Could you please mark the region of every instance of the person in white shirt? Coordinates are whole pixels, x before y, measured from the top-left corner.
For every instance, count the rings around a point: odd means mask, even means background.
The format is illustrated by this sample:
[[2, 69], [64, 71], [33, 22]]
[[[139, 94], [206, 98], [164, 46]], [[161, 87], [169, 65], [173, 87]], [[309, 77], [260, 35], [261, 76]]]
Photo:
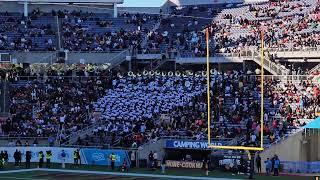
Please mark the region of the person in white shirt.
[[154, 168], [157, 168], [158, 166], [158, 155], [156, 151], [154, 151], [153, 156], [154, 164]]

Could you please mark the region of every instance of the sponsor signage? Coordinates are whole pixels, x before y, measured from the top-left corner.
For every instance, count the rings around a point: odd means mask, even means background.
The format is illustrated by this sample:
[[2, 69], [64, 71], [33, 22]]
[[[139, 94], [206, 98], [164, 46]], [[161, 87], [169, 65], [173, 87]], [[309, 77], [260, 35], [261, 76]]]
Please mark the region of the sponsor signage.
[[[14, 162], [14, 152], [17, 150], [21, 152], [22, 156], [22, 162], [25, 162], [26, 151], [30, 151], [32, 156], [31, 158], [31, 162], [39, 162], [39, 152], [42, 151], [46, 154], [46, 151], [51, 151], [52, 155], [51, 162], [56, 163], [62, 163], [62, 151], [64, 151], [66, 155], [64, 159], [64, 163], [73, 163], [74, 161], [73, 156], [73, 152], [78, 148], [72, 148], [52, 147], [0, 147], [0, 151], [7, 151], [9, 159], [9, 162]], [[80, 149], [81, 164], [98, 165], [105, 165], [110, 166], [111, 164], [110, 156], [113, 152], [116, 156], [115, 166], [121, 166], [125, 158], [129, 166], [131, 162], [127, 151], [121, 150], [105, 150], [92, 148], [86, 148], [84, 149]]]
[[[194, 149], [205, 150], [209, 150], [208, 146], [208, 142], [207, 141], [203, 141], [185, 140], [166, 140], [165, 143], [165, 148], [169, 148], [186, 149]], [[217, 146], [222, 146], [226, 144], [225, 141], [214, 141], [210, 144]]]
[[[45, 156], [46, 152], [47, 151], [51, 151], [52, 155], [51, 160], [51, 162], [56, 163], [61, 163], [62, 161], [62, 156], [61, 158], [62, 150], [64, 151], [66, 156], [64, 159], [65, 159], [65, 163], [73, 163], [73, 152], [78, 149], [74, 148], [70, 148], [50, 147], [0, 147], [0, 151], [7, 151], [8, 155], [8, 161], [11, 162], [15, 162], [14, 159], [14, 154], [16, 150], [20, 151], [22, 155], [22, 162], [25, 162], [26, 151], [30, 151], [31, 153], [31, 162], [39, 162], [39, 153], [41, 150], [44, 154]], [[84, 161], [84, 157], [81, 155], [80, 154], [82, 164], [86, 164]]]
[[203, 164], [202, 162], [198, 161], [181, 161], [167, 160], [166, 163], [166, 167], [171, 168], [178, 168], [195, 169], [201, 169]]
[[129, 166], [131, 163], [131, 162], [127, 151], [119, 150], [109, 150], [95, 149], [91, 149], [87, 148], [89, 149], [82, 149], [82, 151], [86, 160], [86, 161], [88, 164], [97, 165], [105, 165], [109, 166], [111, 165], [111, 161], [110, 157], [113, 152], [116, 157], [115, 166], [121, 166], [125, 158]]

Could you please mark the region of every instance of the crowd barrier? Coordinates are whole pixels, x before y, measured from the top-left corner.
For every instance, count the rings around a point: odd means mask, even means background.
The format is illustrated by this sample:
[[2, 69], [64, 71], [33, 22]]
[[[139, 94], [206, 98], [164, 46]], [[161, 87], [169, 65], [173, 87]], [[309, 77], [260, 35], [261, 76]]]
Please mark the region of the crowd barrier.
[[[39, 162], [39, 152], [42, 151], [45, 153], [47, 151], [51, 151], [52, 155], [51, 162], [56, 163], [62, 163], [62, 151], [64, 151], [66, 155], [65, 159], [65, 163], [74, 163], [73, 156], [73, 152], [78, 148], [73, 148], [51, 147], [0, 147], [0, 151], [7, 151], [9, 159], [7, 160], [10, 162], [15, 162], [14, 158], [14, 154], [16, 150], [21, 151], [22, 155], [22, 162], [26, 161], [25, 160], [26, 151], [30, 151], [32, 156], [31, 162]], [[94, 148], [84, 148], [80, 150], [80, 156], [82, 164], [95, 165], [101, 165], [110, 166], [111, 164], [110, 156], [113, 152], [116, 156], [115, 166], [121, 166], [125, 158], [129, 166], [131, 164], [129, 156], [128, 151], [124, 150], [106, 150]]]
[[282, 161], [281, 163], [283, 168], [282, 170], [283, 172], [292, 173], [320, 173], [320, 161], [310, 162], [303, 162], [297, 161], [299, 162], [286, 161]]

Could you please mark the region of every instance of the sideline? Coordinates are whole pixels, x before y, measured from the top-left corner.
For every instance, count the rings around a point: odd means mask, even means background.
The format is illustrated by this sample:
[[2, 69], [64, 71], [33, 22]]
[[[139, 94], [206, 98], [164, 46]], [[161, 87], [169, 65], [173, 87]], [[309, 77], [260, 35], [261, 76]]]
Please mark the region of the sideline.
[[40, 170], [50, 172], [60, 172], [71, 173], [90, 174], [107, 175], [126, 176], [132, 176], [147, 177], [160, 178], [179, 179], [184, 179], [201, 180], [241, 180], [239, 179], [222, 178], [218, 178], [200, 177], [184, 176], [166, 175], [149, 174], [137, 173], [127, 173], [107, 172], [95, 171], [77, 170], [56, 169], [42, 169], [44, 168], [38, 170]]
[[[97, 171], [77, 170], [57, 169], [36, 168], [33, 169], [11, 170], [5, 171], [0, 171], [0, 175], [1, 174], [18, 173], [34, 171], [54, 172], [74, 173], [83, 174], [88, 174], [107, 175], [126, 176], [146, 177], [157, 178], [176, 179], [180, 179], [199, 180], [241, 180], [239, 179], [221, 178], [217, 178], [189, 176], [185, 176], [165, 175], [152, 174], [134, 173], [130, 173], [106, 172]], [[27, 180], [30, 178], [21, 178], [9, 177], [12, 179], [23, 179]], [[35, 179], [38, 180], [43, 180], [41, 179]]]

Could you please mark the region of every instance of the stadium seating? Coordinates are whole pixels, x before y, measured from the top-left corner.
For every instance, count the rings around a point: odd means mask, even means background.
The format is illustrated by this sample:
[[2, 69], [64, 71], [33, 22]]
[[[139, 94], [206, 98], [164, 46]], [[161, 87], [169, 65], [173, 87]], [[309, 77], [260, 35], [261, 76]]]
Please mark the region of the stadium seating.
[[15, 51], [51, 51], [55, 50], [55, 34], [52, 26], [51, 25], [54, 20], [52, 16], [48, 16], [43, 14], [37, 14], [35, 13], [27, 19], [22, 17], [21, 14], [13, 13], [0, 13], [0, 50], [2, 51], [6, 50]]
[[[156, 52], [163, 53], [171, 50], [194, 54], [198, 56], [204, 56], [205, 40], [204, 28], [209, 26], [211, 31], [210, 44], [211, 51], [220, 53], [229, 52], [236, 52], [248, 46], [258, 46], [260, 42], [260, 30], [265, 30], [265, 40], [267, 48], [295, 48], [319, 46], [319, 16], [320, 6], [317, 0], [290, 1], [270, 2], [255, 4], [240, 4], [229, 7], [206, 5], [185, 7], [173, 9], [170, 16], [157, 15], [121, 13], [119, 18], [112, 18], [108, 13], [87, 13], [79, 11], [61, 11], [57, 13], [60, 21], [62, 40], [62, 47], [71, 51], [107, 51], [137, 48], [144, 53]], [[4, 13], [0, 14], [1, 29], [0, 34], [0, 50], [40, 51], [57, 49], [55, 32], [59, 32], [52, 25], [56, 24], [53, 14], [45, 14], [36, 9], [27, 20], [18, 13]], [[159, 26], [155, 25], [160, 22]]]
[[[320, 45], [319, 24], [320, 3], [315, 0], [292, 0], [254, 4], [241, 4], [230, 7], [196, 6], [174, 9], [171, 15], [155, 15], [122, 13], [119, 18], [112, 18], [109, 14], [99, 13], [70, 12], [66, 11], [58, 12], [60, 27], [54, 27], [56, 20], [54, 15], [33, 11], [27, 19], [16, 13], [0, 13], [0, 51], [56, 51], [57, 36], [61, 36], [63, 49], [71, 51], [113, 51], [137, 48], [140, 53], [164, 53], [172, 50], [182, 57], [205, 56], [206, 45], [204, 27], [210, 27], [210, 49], [216, 53], [238, 52], [249, 47], [257, 48], [260, 44], [260, 31], [265, 30], [266, 48], [291, 48], [314, 47]], [[92, 131], [93, 137], [88, 136], [83, 139], [79, 139], [78, 144], [106, 144], [114, 144], [117, 138], [126, 146], [131, 146], [133, 142], [139, 145], [162, 136], [187, 136], [196, 139], [206, 139], [206, 116], [206, 82], [204, 77], [189, 76], [185, 77], [168, 77], [157, 76], [147, 77], [117, 76], [105, 72], [102, 76], [97, 73], [98, 79], [89, 78], [84, 81], [75, 81], [70, 78], [60, 76], [39, 81], [20, 81], [11, 85], [10, 94], [11, 113], [14, 126], [6, 127], [4, 132], [14, 136], [39, 136], [43, 137], [57, 135], [65, 142], [70, 134], [86, 126], [91, 126], [100, 121]], [[212, 137], [221, 138], [233, 138], [245, 135], [245, 141], [240, 143], [259, 143], [260, 93], [259, 80], [249, 78], [246, 73], [235, 71], [216, 73], [211, 78], [212, 100]], [[290, 131], [303, 125], [298, 119], [314, 119], [315, 107], [319, 103], [319, 86], [307, 81], [294, 84], [277, 81], [268, 81], [266, 85], [265, 98], [265, 141], [267, 145], [287, 135]], [[88, 111], [96, 111], [102, 114], [98, 120], [88, 116]], [[161, 114], [172, 114], [172, 119], [162, 119]], [[56, 28], [61, 28], [60, 34], [56, 34]], [[182, 16], [195, 16], [190, 18]]]

